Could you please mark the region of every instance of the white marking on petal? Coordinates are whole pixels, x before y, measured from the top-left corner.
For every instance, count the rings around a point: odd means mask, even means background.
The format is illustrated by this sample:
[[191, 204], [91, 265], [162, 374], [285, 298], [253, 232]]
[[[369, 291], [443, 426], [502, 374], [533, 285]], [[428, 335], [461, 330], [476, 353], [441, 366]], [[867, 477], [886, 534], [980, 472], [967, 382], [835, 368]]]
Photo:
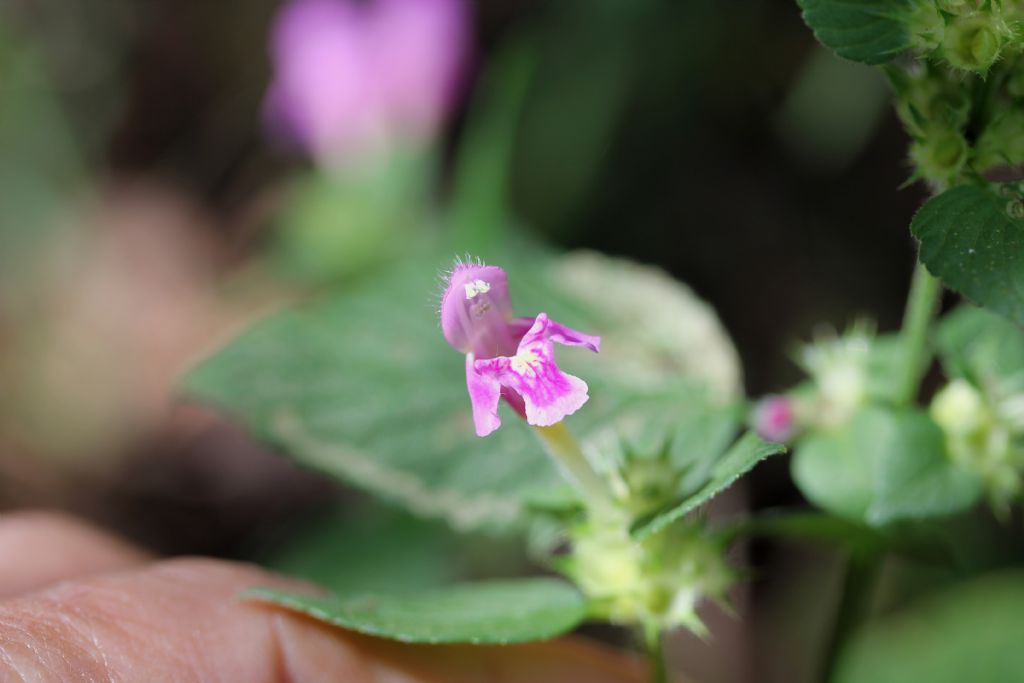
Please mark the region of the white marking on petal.
[[524, 377], [531, 377], [536, 374], [535, 369], [541, 362], [539, 356], [531, 350], [525, 350], [510, 359], [510, 366], [513, 372]]

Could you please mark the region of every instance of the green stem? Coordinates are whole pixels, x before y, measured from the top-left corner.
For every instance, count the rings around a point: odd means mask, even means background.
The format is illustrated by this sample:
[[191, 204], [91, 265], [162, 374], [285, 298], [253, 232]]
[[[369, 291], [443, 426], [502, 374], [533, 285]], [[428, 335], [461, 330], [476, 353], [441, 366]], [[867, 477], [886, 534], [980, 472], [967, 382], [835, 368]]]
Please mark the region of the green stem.
[[535, 427], [534, 430], [544, 445], [547, 452], [556, 463], [565, 477], [578, 491], [589, 508], [596, 516], [605, 517], [615, 514], [617, 508], [612, 495], [604, 478], [593, 468], [575, 439], [562, 422], [548, 427]]
[[645, 648], [649, 665], [651, 683], [669, 683], [668, 670], [664, 651], [662, 634], [659, 628], [655, 626], [645, 626], [644, 631]]
[[865, 555], [853, 553], [848, 561], [839, 605], [837, 610], [829, 640], [826, 644], [820, 679], [823, 683], [827, 683], [834, 678], [839, 654], [845, 641], [864, 621], [870, 612], [872, 595], [880, 572], [881, 556], [876, 554]]
[[901, 373], [897, 379], [896, 406], [903, 407], [910, 405], [916, 397], [921, 379], [926, 368], [930, 356], [927, 344], [927, 338], [930, 324], [938, 309], [941, 293], [941, 286], [938, 280], [931, 275], [922, 264], [918, 263], [914, 272], [901, 333], [904, 353]]

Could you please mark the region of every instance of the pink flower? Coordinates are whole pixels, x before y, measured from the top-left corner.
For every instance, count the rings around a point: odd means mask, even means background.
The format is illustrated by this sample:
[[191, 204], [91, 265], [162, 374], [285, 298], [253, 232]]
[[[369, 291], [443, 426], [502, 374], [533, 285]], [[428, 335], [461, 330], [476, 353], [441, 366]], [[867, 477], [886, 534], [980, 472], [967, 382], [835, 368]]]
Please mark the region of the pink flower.
[[794, 436], [796, 429], [796, 412], [791, 398], [784, 396], [767, 396], [759, 401], [753, 411], [753, 427], [757, 434], [768, 441], [779, 442], [787, 442]]
[[600, 338], [576, 331], [552, 321], [544, 312], [533, 318], [513, 318], [506, 273], [502, 268], [469, 262], [456, 264], [449, 276], [440, 311], [442, 331], [449, 344], [466, 355], [466, 377], [476, 431], [479, 436], [486, 436], [499, 427], [498, 402], [502, 397], [532, 426], [551, 426], [578, 410], [588, 399], [588, 388], [585, 381], [559, 370], [554, 357], [554, 343], [570, 346], [583, 346], [595, 352], [599, 352]]
[[352, 165], [385, 151], [395, 144], [417, 144], [435, 133], [455, 97], [469, 49], [468, 10], [463, 0], [289, 0], [274, 21], [271, 49], [274, 77], [266, 97], [265, 110], [272, 132], [295, 141], [321, 162], [331, 165]]

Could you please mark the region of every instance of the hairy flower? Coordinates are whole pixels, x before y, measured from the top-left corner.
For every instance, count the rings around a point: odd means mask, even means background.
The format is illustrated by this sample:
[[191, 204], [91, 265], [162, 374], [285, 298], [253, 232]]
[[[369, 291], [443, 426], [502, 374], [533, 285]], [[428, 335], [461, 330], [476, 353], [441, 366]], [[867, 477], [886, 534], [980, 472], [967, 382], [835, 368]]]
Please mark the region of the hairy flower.
[[415, 143], [432, 135], [450, 106], [468, 53], [467, 6], [462, 0], [289, 0], [275, 19], [271, 47], [274, 76], [264, 105], [272, 133], [292, 140], [321, 162], [332, 167], [355, 165], [397, 144]]
[[559, 369], [554, 359], [554, 344], [585, 347], [595, 352], [599, 351], [600, 339], [574, 330], [553, 321], [543, 312], [532, 318], [513, 318], [507, 275], [503, 269], [474, 262], [457, 263], [449, 275], [440, 310], [442, 331], [449, 344], [466, 355], [466, 375], [476, 431], [479, 436], [487, 436], [501, 425], [497, 404], [502, 397], [532, 426], [551, 426], [579, 409], [588, 399], [588, 388], [584, 381]]

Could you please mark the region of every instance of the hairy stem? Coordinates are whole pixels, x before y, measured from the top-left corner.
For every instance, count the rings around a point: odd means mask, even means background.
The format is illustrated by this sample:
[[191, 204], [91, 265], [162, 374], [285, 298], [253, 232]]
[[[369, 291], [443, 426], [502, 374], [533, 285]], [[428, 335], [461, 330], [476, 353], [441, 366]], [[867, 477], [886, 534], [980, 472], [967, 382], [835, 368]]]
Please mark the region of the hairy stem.
[[941, 295], [941, 285], [919, 261], [915, 268], [901, 332], [904, 355], [897, 386], [896, 405], [902, 407], [911, 405], [918, 392], [920, 382], [929, 360], [927, 337], [930, 324], [938, 309]]
[[551, 426], [534, 428], [549, 455], [555, 462], [567, 480], [576, 488], [591, 511], [598, 516], [607, 516], [614, 513], [616, 508], [614, 500], [606, 482], [590, 463], [570, 431], [561, 422]]

